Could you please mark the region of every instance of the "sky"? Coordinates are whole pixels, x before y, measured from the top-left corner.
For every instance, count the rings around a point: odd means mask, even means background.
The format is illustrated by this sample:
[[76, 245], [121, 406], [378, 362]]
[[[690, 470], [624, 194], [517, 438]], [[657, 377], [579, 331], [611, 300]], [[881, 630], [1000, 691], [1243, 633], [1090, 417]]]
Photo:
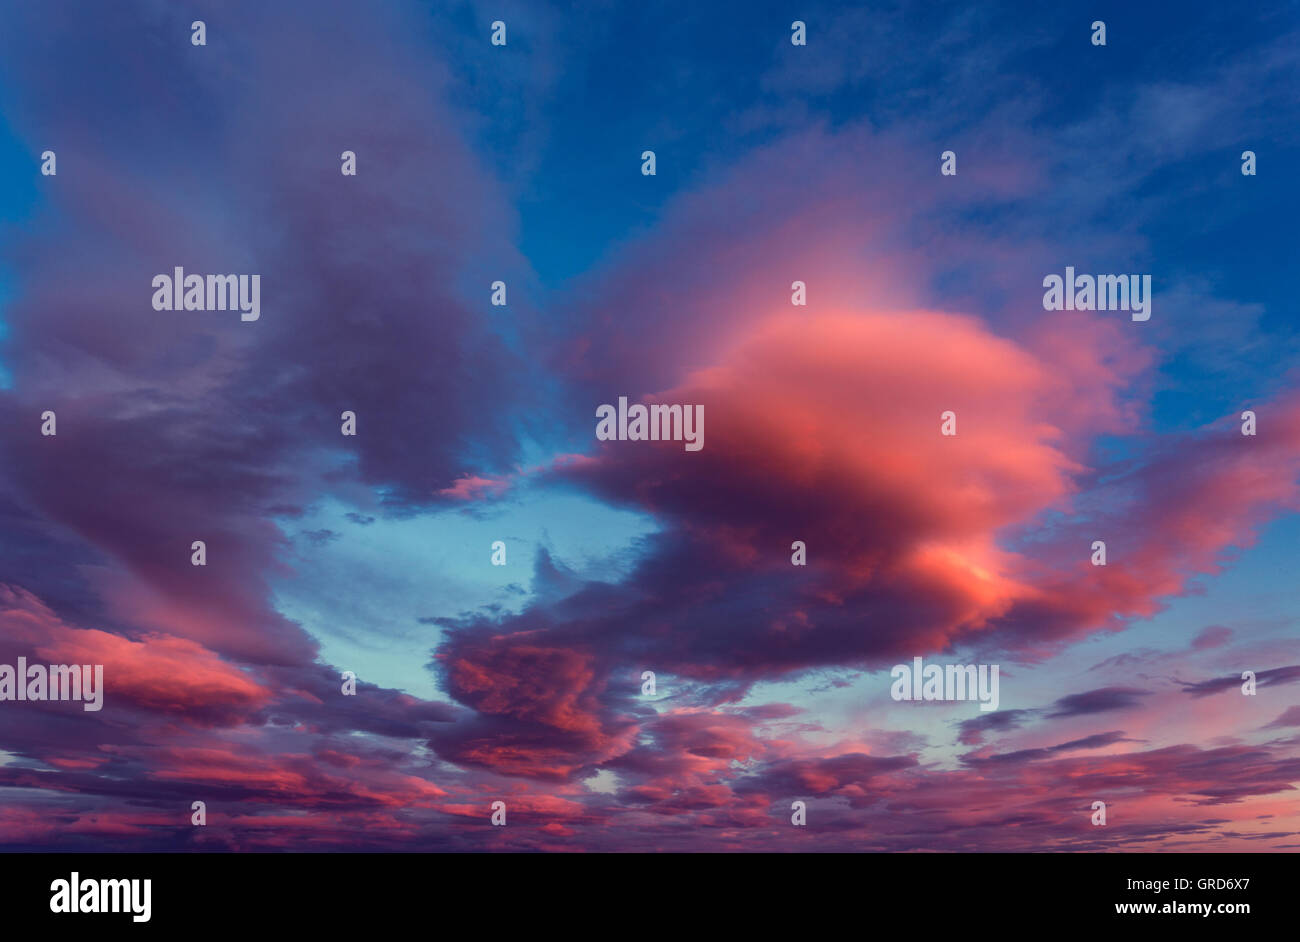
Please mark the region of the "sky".
[[[1063, 4], [640, 4], [233, 2], [50, 3], [0, 8], [0, 663], [103, 665], [104, 704], [0, 699], [0, 849], [73, 851], [1293, 851], [1300, 847], [1300, 391], [1294, 222], [1300, 209], [1300, 27], [1295, 6]], [[619, 401], [701, 406], [704, 446], [598, 438], [597, 409]], [[895, 700], [891, 668], [914, 660], [999, 667], [998, 709], [967, 700]], [[1044, 277], [1077, 273], [1151, 275], [1151, 314], [1044, 309]], [[260, 275], [261, 313], [154, 309], [154, 276], [185, 272]]]

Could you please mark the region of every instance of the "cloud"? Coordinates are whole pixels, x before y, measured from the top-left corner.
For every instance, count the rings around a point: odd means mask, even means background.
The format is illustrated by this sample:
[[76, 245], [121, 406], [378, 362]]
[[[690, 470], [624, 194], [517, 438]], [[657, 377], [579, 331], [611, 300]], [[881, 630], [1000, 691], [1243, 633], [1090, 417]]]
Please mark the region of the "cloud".
[[1015, 763], [1041, 760], [1066, 752], [1106, 748], [1118, 743], [1135, 741], [1125, 737], [1122, 731], [1112, 731], [1093, 735], [1047, 747], [1019, 750], [1013, 752], [963, 757], [965, 761], [973, 765], [985, 763]]
[[[1184, 692], [1194, 697], [1202, 697], [1241, 687], [1244, 682], [1240, 675], [1235, 675], [1197, 682], [1178, 681]], [[1256, 671], [1255, 676], [1258, 686], [1263, 687], [1293, 683], [1300, 680], [1300, 665], [1289, 666]]]
[[962, 721], [959, 725], [958, 742], [965, 745], [979, 745], [983, 743], [985, 735], [1018, 729], [1034, 715], [1036, 711], [1020, 709], [1012, 709], [983, 713], [976, 717]]
[[234, 725], [246, 720], [271, 699], [272, 693], [252, 677], [191, 640], [150, 633], [135, 641], [99, 630], [73, 628], [62, 624], [50, 609], [25, 591], [0, 584], [0, 624], [4, 639], [0, 646], [8, 664], [18, 655], [52, 664], [85, 664], [102, 666], [104, 677], [102, 694], [115, 710], [124, 705], [202, 724]]
[[1285, 712], [1272, 722], [1268, 724], [1265, 728], [1272, 728], [1300, 726], [1300, 706], [1294, 706], [1287, 709]]
[[1217, 625], [1204, 628], [1193, 640], [1191, 646], [1192, 650], [1201, 651], [1220, 647], [1228, 643], [1233, 636], [1233, 630], [1224, 626]]
[[1106, 687], [1066, 696], [1056, 700], [1054, 712], [1047, 714], [1053, 718], [1086, 715], [1116, 710], [1130, 709], [1139, 706], [1142, 698], [1150, 695], [1150, 691], [1134, 688]]

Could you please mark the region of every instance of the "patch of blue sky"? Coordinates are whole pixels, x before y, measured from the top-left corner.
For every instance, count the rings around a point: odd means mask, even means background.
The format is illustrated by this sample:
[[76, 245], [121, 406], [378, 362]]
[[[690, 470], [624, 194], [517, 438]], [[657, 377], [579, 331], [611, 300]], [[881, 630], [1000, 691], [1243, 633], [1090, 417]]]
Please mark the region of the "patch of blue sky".
[[[658, 529], [648, 516], [610, 506], [576, 493], [524, 486], [505, 498], [415, 516], [389, 517], [329, 498], [303, 517], [279, 521], [293, 545], [292, 576], [275, 578], [272, 586], [277, 610], [302, 625], [321, 644], [321, 660], [343, 670], [355, 671], [359, 679], [428, 699], [444, 699], [429, 664], [444, 632], [437, 621], [475, 614], [497, 617], [522, 611], [535, 598], [534, 564], [540, 549], [579, 581], [619, 582], [637, 562], [641, 541]], [[506, 565], [492, 566], [492, 543], [505, 543]]]

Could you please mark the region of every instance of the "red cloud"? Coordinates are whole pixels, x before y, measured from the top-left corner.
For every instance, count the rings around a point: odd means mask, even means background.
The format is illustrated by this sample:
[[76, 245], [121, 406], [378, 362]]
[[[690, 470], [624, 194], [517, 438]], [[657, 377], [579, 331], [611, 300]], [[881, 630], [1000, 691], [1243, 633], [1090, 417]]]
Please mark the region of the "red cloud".
[[136, 641], [95, 629], [80, 629], [67, 626], [35, 597], [20, 589], [0, 584], [0, 631], [6, 639], [6, 648], [53, 663], [104, 665], [104, 703], [125, 704], [148, 711], [181, 716], [197, 723], [236, 723], [270, 701], [272, 694], [249, 674], [229, 664], [195, 641], [151, 633]]

